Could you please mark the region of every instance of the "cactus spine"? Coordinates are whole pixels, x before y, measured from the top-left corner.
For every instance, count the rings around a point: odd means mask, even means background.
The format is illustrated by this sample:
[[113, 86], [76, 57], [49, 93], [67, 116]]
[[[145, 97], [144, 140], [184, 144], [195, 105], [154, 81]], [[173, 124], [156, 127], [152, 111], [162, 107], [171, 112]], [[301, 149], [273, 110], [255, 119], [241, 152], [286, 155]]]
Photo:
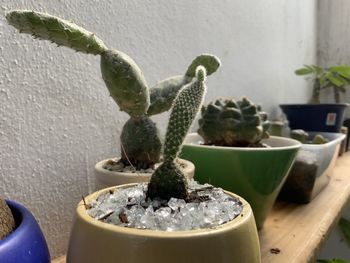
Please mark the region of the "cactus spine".
[[198, 133], [204, 138], [205, 144], [221, 146], [236, 146], [240, 147], [253, 146], [258, 146], [263, 138], [267, 138], [268, 136], [267, 130], [269, 126], [266, 113], [261, 111], [260, 107], [254, 104], [247, 98], [237, 101], [233, 99], [229, 100], [225, 100], [220, 98], [213, 102], [202, 108], [201, 117], [199, 120], [199, 126]]
[[[132, 165], [137, 167], [148, 168], [159, 161], [161, 149], [158, 131], [149, 116], [161, 113], [170, 109], [171, 105], [179, 90], [185, 85], [192, 82], [195, 77], [194, 69], [199, 65], [203, 65], [206, 68], [208, 75], [215, 72], [220, 67], [220, 62], [218, 58], [209, 54], [204, 54], [197, 57], [192, 62], [183, 76], [176, 76], [168, 78], [160, 82], [152, 88], [149, 88], [141, 70], [132, 58], [120, 51], [107, 48], [103, 42], [94, 34], [75, 24], [66, 20], [50, 15], [43, 13], [25, 10], [15, 10], [6, 14], [6, 18], [9, 24], [15, 27], [22, 33], [30, 34], [35, 38], [51, 41], [59, 46], [65, 46], [71, 48], [76, 51], [101, 56], [101, 70], [103, 79], [109, 91], [111, 96], [118, 105], [120, 109], [130, 115], [129, 121], [124, 125], [121, 137], [121, 145], [123, 145], [121, 161], [125, 164], [129, 164], [126, 155], [132, 160]], [[143, 139], [136, 138], [136, 134], [142, 134]], [[132, 131], [128, 136], [126, 134]]]
[[165, 199], [170, 199], [171, 197], [185, 199], [187, 198], [187, 184], [186, 177], [178, 166], [175, 161], [178, 155], [185, 137], [192, 123], [202, 104], [204, 96], [206, 91], [206, 87], [204, 83], [206, 75], [206, 69], [202, 66], [198, 66], [196, 70], [196, 80], [182, 88], [176, 98], [171, 112], [166, 134], [164, 148], [164, 163], [159, 167], [157, 169], [152, 176], [148, 188], [147, 196], [151, 198], [158, 197]]

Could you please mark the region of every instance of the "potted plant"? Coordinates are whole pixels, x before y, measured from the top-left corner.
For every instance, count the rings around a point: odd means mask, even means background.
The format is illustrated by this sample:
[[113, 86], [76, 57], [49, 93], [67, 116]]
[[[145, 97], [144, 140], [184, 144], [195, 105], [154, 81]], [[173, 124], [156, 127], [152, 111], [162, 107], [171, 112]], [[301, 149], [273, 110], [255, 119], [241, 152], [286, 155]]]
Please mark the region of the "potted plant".
[[[212, 187], [208, 185], [193, 188], [176, 161], [183, 141], [190, 126], [200, 107], [206, 88], [204, 84], [205, 76], [205, 67], [199, 66], [196, 73], [197, 79], [181, 89], [176, 98], [171, 112], [164, 145], [164, 161], [153, 174], [149, 184], [124, 185], [105, 189], [94, 193], [78, 204], [75, 221], [71, 234], [66, 262], [112, 262], [119, 259], [126, 263], [133, 262], [150, 262], [155, 263], [172, 262], [260, 262], [259, 241], [252, 211], [248, 203], [234, 194], [226, 192], [224, 201], [213, 193]], [[227, 215], [227, 211], [220, 206], [230, 200], [233, 202], [227, 208], [239, 207], [239, 211], [233, 219], [213, 227], [209, 227], [209, 219], [221, 215]], [[190, 221], [192, 217], [203, 221], [202, 229], [197, 229], [198, 225]], [[106, 222], [113, 222], [120, 225], [107, 224]], [[217, 197], [216, 204], [210, 204]], [[211, 206], [214, 210], [207, 210]], [[196, 200], [194, 204], [191, 200]], [[117, 208], [113, 205], [117, 203]]]
[[202, 183], [209, 183], [236, 193], [246, 199], [252, 207], [258, 228], [262, 227], [266, 217], [273, 205], [290, 169], [300, 145], [298, 141], [288, 138], [269, 136], [267, 132], [268, 127], [267, 114], [251, 101], [246, 98], [239, 100], [219, 98], [202, 108], [201, 117], [198, 122], [199, 126], [198, 133], [189, 134], [186, 139], [180, 156], [189, 160], [196, 165], [195, 179]]
[[[348, 106], [348, 103], [340, 103], [340, 92], [345, 93], [350, 80], [350, 67], [346, 65], [332, 66], [323, 68], [315, 65], [306, 65], [306, 66], [295, 71], [296, 74], [302, 76], [310, 76], [313, 83], [312, 95], [308, 103], [309, 104], [281, 104], [280, 106], [282, 110], [286, 115], [291, 129], [302, 129], [308, 131], [333, 132], [339, 132], [342, 126], [345, 110]], [[335, 103], [320, 103], [320, 94], [323, 90], [331, 88], [333, 91]]]
[[[31, 34], [36, 38], [47, 40], [55, 43], [59, 46], [65, 46], [79, 52], [101, 56], [101, 71], [103, 79], [112, 97], [121, 110], [129, 114], [130, 118], [123, 127], [120, 138], [121, 152], [121, 158], [102, 160], [95, 165], [95, 172], [99, 186], [109, 186], [126, 183], [148, 181], [155, 165], [161, 161], [161, 140], [155, 123], [151, 120], [150, 116], [169, 110], [179, 89], [184, 85], [194, 81], [195, 68], [199, 65], [203, 65], [206, 69], [208, 75], [214, 73], [220, 65], [219, 58], [209, 54], [202, 54], [194, 59], [184, 75], [170, 77], [158, 83], [150, 89], [141, 70], [132, 58], [120, 51], [107, 48], [103, 42], [96, 35], [73, 23], [54, 16], [38, 12], [23, 10], [15, 10], [6, 14], [7, 21], [21, 32]], [[194, 165], [185, 160], [178, 160], [189, 177], [193, 177]], [[129, 165], [126, 172], [123, 169]]]
[[13, 201], [0, 199], [0, 261], [6, 263], [36, 263], [40, 262], [45, 263], [50, 263], [50, 258], [49, 251], [44, 237], [38, 224], [32, 214], [23, 206]]
[[340, 143], [344, 140], [345, 135], [340, 133], [312, 132], [306, 132], [303, 130], [291, 130], [290, 137], [301, 142], [302, 144], [295, 161], [291, 169], [279, 195], [279, 199], [296, 203], [308, 203], [314, 199], [328, 184], [331, 178], [340, 147]]

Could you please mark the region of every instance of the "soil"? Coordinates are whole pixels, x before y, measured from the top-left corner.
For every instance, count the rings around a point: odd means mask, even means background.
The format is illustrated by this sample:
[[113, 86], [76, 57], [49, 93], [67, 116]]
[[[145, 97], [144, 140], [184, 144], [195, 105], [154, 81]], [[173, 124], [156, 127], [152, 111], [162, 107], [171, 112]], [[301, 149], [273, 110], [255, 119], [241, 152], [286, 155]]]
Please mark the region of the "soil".
[[[122, 172], [139, 174], [150, 173], [150, 174], [154, 173], [155, 169], [161, 164], [159, 163], [155, 164], [154, 167], [146, 169], [141, 169], [137, 170], [135, 167], [131, 166], [125, 166], [121, 160], [120, 158], [113, 158], [115, 159], [111, 159], [107, 160], [103, 166], [103, 168], [109, 171]], [[186, 168], [186, 164], [185, 164], [182, 162], [178, 162], [178, 163], [182, 169]]]
[[283, 200], [298, 203], [307, 203], [311, 201], [312, 192], [315, 182], [317, 175], [318, 165], [316, 157], [314, 153], [307, 151], [303, 150], [298, 153], [295, 163], [293, 165], [284, 185], [280, 193], [279, 198]]
[[270, 148], [272, 147], [264, 143], [262, 143], [258, 142], [260, 143], [250, 144], [242, 143], [238, 143], [234, 145], [228, 145], [217, 143], [212, 143], [208, 144], [204, 143], [201, 145], [212, 146], [229, 147], [236, 147], [253, 148]]

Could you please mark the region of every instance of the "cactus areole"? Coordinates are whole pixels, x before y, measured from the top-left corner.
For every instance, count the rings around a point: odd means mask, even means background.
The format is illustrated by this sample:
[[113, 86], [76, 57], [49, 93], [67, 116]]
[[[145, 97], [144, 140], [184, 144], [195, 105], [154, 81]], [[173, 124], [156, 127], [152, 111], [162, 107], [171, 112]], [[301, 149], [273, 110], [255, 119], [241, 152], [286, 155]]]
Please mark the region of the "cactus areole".
[[[158, 130], [152, 121], [149, 116], [161, 113], [170, 109], [171, 105], [179, 90], [184, 86], [194, 81], [196, 68], [200, 65], [204, 66], [208, 75], [213, 73], [220, 67], [220, 62], [218, 58], [209, 54], [203, 54], [195, 58], [189, 66], [184, 75], [171, 77], [161, 81], [150, 89], [141, 70], [133, 59], [123, 52], [113, 49], [109, 49], [95, 34], [69, 21], [44, 13], [27, 10], [15, 10], [7, 13], [6, 16], [8, 23], [16, 28], [22, 33], [30, 34], [35, 38], [51, 41], [59, 46], [64, 46], [83, 53], [101, 56], [101, 67], [102, 77], [113, 99], [118, 105], [120, 109], [130, 115], [130, 119], [124, 126], [121, 138], [122, 151], [122, 156], [121, 160], [125, 165], [129, 165], [129, 160], [132, 165], [137, 167], [148, 168], [152, 167], [154, 163], [159, 162], [161, 150]], [[136, 138], [139, 134], [143, 134], [144, 139]], [[126, 135], [130, 130], [134, 133]], [[152, 141], [156, 144], [153, 146], [150, 145]], [[145, 143], [140, 144], [141, 140]]]
[[238, 147], [261, 147], [261, 140], [268, 137], [267, 129], [269, 128], [269, 124], [266, 113], [261, 111], [259, 106], [255, 105], [253, 102], [246, 98], [236, 101], [233, 99], [224, 99], [220, 98], [202, 107], [201, 116], [199, 120], [199, 125], [198, 134], [202, 136], [205, 144], [209, 145]]

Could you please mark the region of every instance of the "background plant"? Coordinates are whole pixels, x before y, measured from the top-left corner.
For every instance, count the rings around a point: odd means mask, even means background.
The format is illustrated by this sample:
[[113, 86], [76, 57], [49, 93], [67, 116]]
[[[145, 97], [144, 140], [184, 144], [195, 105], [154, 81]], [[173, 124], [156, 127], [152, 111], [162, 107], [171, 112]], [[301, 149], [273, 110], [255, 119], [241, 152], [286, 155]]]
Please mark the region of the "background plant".
[[303, 76], [310, 75], [313, 82], [313, 87], [312, 96], [309, 101], [309, 103], [320, 103], [320, 94], [321, 90], [328, 88], [332, 88], [335, 102], [338, 103], [340, 102], [340, 92], [344, 93], [346, 92], [346, 88], [350, 81], [350, 66], [345, 65], [333, 66], [323, 68], [315, 65], [305, 65], [304, 67], [296, 70], [295, 74]]
[[170, 77], [149, 88], [141, 70], [132, 58], [120, 51], [108, 48], [95, 34], [71, 22], [48, 14], [26, 10], [15, 10], [5, 14], [8, 23], [18, 29], [20, 33], [30, 34], [35, 38], [51, 41], [59, 46], [65, 46], [79, 52], [101, 56], [101, 71], [103, 79], [112, 97], [121, 110], [129, 114], [130, 118], [125, 124], [120, 137], [122, 150], [121, 160], [125, 165], [130, 163], [137, 168], [148, 168], [159, 162], [161, 150], [161, 142], [158, 130], [155, 124], [149, 117], [169, 110], [173, 101], [181, 87], [194, 81], [196, 68], [200, 65], [204, 66], [208, 75], [216, 71], [220, 65], [219, 59], [213, 55], [207, 54], [200, 55], [193, 60], [184, 75]]

